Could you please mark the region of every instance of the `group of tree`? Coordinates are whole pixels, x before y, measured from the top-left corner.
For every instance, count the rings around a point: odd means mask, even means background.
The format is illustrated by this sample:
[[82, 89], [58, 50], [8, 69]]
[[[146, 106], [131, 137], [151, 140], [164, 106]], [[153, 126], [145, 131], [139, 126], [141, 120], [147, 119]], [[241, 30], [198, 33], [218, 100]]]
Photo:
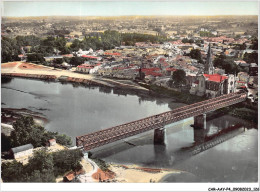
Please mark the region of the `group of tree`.
[[199, 49], [192, 49], [188, 55], [193, 59], [199, 60], [198, 61], [199, 63], [203, 63], [202, 57], [201, 53]]
[[201, 45], [204, 44], [204, 40], [195, 40], [195, 44], [199, 46], [199, 47], [203, 46]]
[[55, 138], [57, 143], [62, 144], [60, 145], [70, 146], [72, 143], [71, 138], [63, 134], [58, 134], [57, 132], [53, 132], [45, 130], [44, 127], [41, 126], [35, 123], [32, 117], [24, 116], [20, 118], [15, 122], [13, 124], [14, 131], [12, 131], [10, 136], [1, 135], [1, 150], [3, 151], [7, 151], [11, 148], [31, 143], [34, 147], [36, 147], [45, 146], [48, 141], [49, 140]]
[[199, 32], [200, 36], [201, 37], [215, 37], [215, 35], [208, 31], [201, 31]]
[[45, 56], [50, 56], [59, 52], [61, 54], [67, 54], [71, 53], [80, 49], [85, 50], [92, 48], [93, 50], [97, 50], [101, 49], [106, 50], [112, 49], [122, 44], [122, 42], [125, 42], [125, 45], [135, 45], [136, 42], [142, 42], [161, 43], [167, 40], [167, 38], [163, 36], [158, 36], [146, 34], [132, 33], [120, 33], [114, 30], [107, 30], [102, 33], [96, 33], [89, 35], [85, 35], [85, 37], [82, 41], [76, 38], [69, 47], [67, 43], [68, 42], [64, 36], [49, 36], [46, 38], [40, 38], [32, 35], [28, 36], [17, 36], [16, 38], [12, 38], [2, 37], [2, 49], [1, 53], [2, 57], [2, 62], [5, 62], [19, 60], [18, 55], [22, 53], [21, 47], [26, 47], [30, 46], [30, 51], [26, 50], [28, 54], [27, 55], [27, 60], [31, 62], [37, 62], [42, 63]]
[[190, 44], [194, 43], [194, 40], [193, 39], [183, 38], [182, 41], [182, 43], [192, 43]]
[[235, 45], [234, 49], [239, 50], [245, 50], [247, 47], [245, 43], [241, 44], [235, 44], [234, 47]]
[[132, 33], [119, 33], [118, 31], [112, 30], [107, 30], [103, 32], [105, 33], [98, 33], [86, 35], [83, 41], [78, 40], [78, 39], [74, 40], [71, 46], [70, 47], [72, 51], [76, 51], [80, 49], [87, 50], [91, 48], [94, 50], [102, 49], [105, 50], [112, 49], [119, 46], [124, 42], [126, 46], [134, 46], [136, 42], [144, 42], [157, 43], [161, 43], [165, 41], [166, 39], [165, 37], [146, 34]]
[[[37, 62], [41, 63], [44, 61], [44, 57], [47, 56], [53, 55], [58, 50], [62, 54], [67, 54], [71, 52], [71, 50], [66, 46], [67, 42], [67, 40], [63, 37], [52, 37], [50, 36], [46, 38], [42, 39], [38, 37], [32, 35], [30, 36], [18, 36], [15, 38], [11, 38], [3, 37], [2, 39], [1, 54], [2, 58], [2, 62], [16, 61], [19, 60], [18, 55], [22, 53], [22, 47], [25, 47], [24, 50], [28, 53], [27, 56], [27, 61], [32, 62]], [[29, 51], [26, 47], [30, 47]]]
[[23, 165], [23, 164], [15, 160], [11, 162], [2, 163], [2, 173], [1, 175], [4, 182], [55, 182], [55, 178], [59, 176], [63, 176], [67, 172], [71, 170], [76, 171], [80, 170], [82, 167], [80, 163], [81, 159], [83, 155], [81, 151], [77, 149], [73, 150], [64, 150], [56, 152], [50, 153], [45, 149], [41, 150], [35, 151], [33, 155], [29, 160], [27, 164]]
[[161, 43], [165, 42], [168, 39], [164, 36], [158, 36], [148, 34], [132, 33], [122, 33], [121, 36], [121, 41], [126, 43], [124, 44], [127, 45], [134, 46], [136, 42], [140, 42]]
[[19, 58], [18, 56], [21, 52], [19, 45], [17, 45], [17, 43], [16, 39], [6, 38], [7, 37], [2, 37], [1, 44], [1, 61], [4, 62], [15, 61], [19, 60]]
[[181, 70], [177, 70], [173, 72], [172, 76], [173, 84], [175, 87], [179, 87], [185, 84], [186, 84], [186, 74], [184, 70], [180, 69]]
[[257, 63], [258, 65], [258, 53], [255, 51], [251, 53], [248, 53], [246, 52], [243, 57], [243, 60], [247, 62], [248, 63]]
[[218, 56], [217, 55], [213, 62], [214, 66], [225, 70], [225, 73], [230, 74], [236, 74], [241, 71], [242, 71], [242, 69], [238, 67], [235, 63], [233, 58], [231, 57], [229, 57], [223, 54], [222, 54]]
[[254, 50], [258, 50], [258, 38], [256, 37], [255, 36], [252, 40], [252, 45], [249, 47]]

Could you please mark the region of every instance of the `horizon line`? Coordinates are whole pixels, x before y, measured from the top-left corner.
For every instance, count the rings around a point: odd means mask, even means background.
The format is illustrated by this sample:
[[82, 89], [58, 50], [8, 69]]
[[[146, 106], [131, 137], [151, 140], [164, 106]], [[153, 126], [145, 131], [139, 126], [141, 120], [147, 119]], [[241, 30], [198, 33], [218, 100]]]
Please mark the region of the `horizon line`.
[[2, 16], [2, 18], [20, 18], [37, 17], [121, 17], [138, 16], [148, 17], [151, 16], [163, 17], [170, 16], [191, 16], [195, 17], [206, 16], [210, 17], [211, 16], [259, 16], [256, 14], [252, 15], [248, 14], [246, 15], [232, 14], [228, 15], [228, 14], [221, 15], [217, 14], [218, 15], [116, 15], [112, 16], [98, 15], [94, 16], [96, 15], [47, 15], [31, 16]]

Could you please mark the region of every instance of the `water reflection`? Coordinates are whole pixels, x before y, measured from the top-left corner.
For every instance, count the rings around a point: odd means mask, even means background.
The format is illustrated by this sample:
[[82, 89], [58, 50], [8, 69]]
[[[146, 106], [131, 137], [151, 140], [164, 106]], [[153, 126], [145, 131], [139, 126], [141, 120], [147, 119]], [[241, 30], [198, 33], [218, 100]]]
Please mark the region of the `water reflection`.
[[13, 78], [9, 77], [3, 77], [2, 75], [1, 80], [2, 85], [3, 84], [7, 84], [11, 82]]

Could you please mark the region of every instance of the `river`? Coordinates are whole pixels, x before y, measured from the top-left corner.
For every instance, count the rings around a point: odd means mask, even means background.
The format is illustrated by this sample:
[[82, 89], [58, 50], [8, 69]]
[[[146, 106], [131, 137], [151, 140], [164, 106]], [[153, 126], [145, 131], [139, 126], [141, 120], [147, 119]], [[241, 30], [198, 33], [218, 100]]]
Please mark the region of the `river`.
[[[173, 174], [163, 178], [161, 182], [256, 182], [258, 170], [258, 148], [257, 144], [258, 134], [257, 125], [253, 125], [237, 118], [226, 115], [208, 120], [206, 130], [195, 130], [189, 125], [193, 124], [193, 117], [167, 126], [166, 133], [166, 145], [153, 145], [153, 130], [146, 133], [123, 140], [93, 151], [93, 157], [101, 158], [108, 162], [123, 163], [132, 163], [144, 166], [182, 170], [184, 172], [180, 174]], [[179, 103], [175, 103], [174, 99], [164, 99], [151, 97], [148, 95], [137, 95], [127, 94], [125, 91], [115, 90], [109, 88], [76, 86], [71, 84], [63, 84], [56, 82], [51, 83], [35, 80], [14, 78], [10, 81], [2, 82], [1, 93], [2, 108], [25, 108], [40, 113], [48, 119], [48, 123], [44, 126], [47, 130], [60, 132], [71, 136], [74, 144], [76, 136], [82, 135], [163, 112], [168, 111], [183, 105]], [[239, 125], [237, 129], [228, 133], [232, 136], [225, 141], [195, 155], [191, 155], [198, 144], [209, 143], [214, 141], [214, 139], [206, 142], [204, 138], [216, 135], [224, 129]], [[221, 134], [215, 142], [224, 138]]]

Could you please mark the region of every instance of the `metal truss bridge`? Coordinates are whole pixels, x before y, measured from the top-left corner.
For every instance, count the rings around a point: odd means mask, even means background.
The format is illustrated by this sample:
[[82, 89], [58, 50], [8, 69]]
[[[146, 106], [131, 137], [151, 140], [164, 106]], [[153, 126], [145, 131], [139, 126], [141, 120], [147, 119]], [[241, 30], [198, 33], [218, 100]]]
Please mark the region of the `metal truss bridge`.
[[87, 151], [119, 140], [135, 135], [151, 130], [156, 129], [160, 129], [167, 125], [187, 118], [192, 117], [198, 116], [206, 113], [244, 101], [247, 97], [247, 93], [231, 93], [225, 95], [188, 105], [166, 112], [155, 115], [145, 118], [120, 125], [88, 134], [76, 137], [76, 143], [77, 147], [83, 147], [85, 151]]

